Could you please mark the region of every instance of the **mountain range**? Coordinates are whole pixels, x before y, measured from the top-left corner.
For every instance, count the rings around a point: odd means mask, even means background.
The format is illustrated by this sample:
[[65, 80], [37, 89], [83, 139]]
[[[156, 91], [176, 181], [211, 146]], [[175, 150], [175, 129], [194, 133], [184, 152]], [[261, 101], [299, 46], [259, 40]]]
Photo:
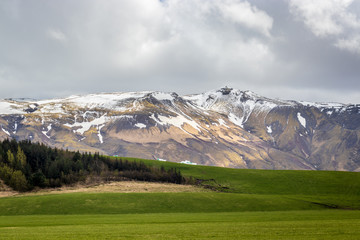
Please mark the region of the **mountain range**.
[[145, 91], [147, 92], [105, 93], [71, 96], [66, 98], [46, 100], [18, 99], [8, 99], [0, 100], [0, 139], [13, 138], [17, 140], [27, 139], [54, 147], [112, 155], [145, 158], [152, 158], [177, 162], [185, 161], [198, 164], [237, 168], [325, 170], [360, 171], [360, 104], [320, 103], [272, 99], [261, 96], [249, 91], [243, 91], [225, 87], [220, 89], [198, 94], [181, 96], [175, 93]]

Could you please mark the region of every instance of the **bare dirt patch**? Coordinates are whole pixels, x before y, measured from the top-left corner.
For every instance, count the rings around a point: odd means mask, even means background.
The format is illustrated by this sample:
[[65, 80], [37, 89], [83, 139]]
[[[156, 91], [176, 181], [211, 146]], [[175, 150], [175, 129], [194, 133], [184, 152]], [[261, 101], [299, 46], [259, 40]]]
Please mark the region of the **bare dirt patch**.
[[17, 192], [11, 191], [0, 191], [0, 198], [4, 197], [8, 197], [13, 196], [19, 194]]
[[2, 197], [6, 197], [16, 195], [17, 193], [18, 192], [14, 191], [6, 185], [5, 185], [1, 179], [0, 180], [0, 198]]
[[82, 192], [91, 193], [134, 193], [157, 192], [199, 192], [210, 191], [205, 189], [198, 187], [190, 185], [183, 185], [168, 183], [143, 182], [139, 181], [120, 181], [118, 182], [113, 182], [93, 184], [79, 184], [72, 186], [65, 186], [60, 188], [50, 189], [43, 189], [26, 193], [19, 193], [12, 191], [0, 191], [0, 197], [18, 196], [39, 195], [51, 194], [72, 193]]

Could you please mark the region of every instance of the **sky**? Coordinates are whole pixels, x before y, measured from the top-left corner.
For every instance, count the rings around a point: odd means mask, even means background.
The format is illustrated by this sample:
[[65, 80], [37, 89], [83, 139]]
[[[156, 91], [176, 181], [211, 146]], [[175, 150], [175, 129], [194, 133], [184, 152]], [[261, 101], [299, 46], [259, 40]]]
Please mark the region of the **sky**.
[[0, 98], [33, 98], [38, 99], [64, 97], [71, 95], [103, 92], [158, 91], [176, 92], [181, 95], [204, 92], [226, 86], [242, 90], [250, 90], [261, 95], [273, 98], [325, 102], [360, 103], [360, 0], [162, 0], [0, 0]]

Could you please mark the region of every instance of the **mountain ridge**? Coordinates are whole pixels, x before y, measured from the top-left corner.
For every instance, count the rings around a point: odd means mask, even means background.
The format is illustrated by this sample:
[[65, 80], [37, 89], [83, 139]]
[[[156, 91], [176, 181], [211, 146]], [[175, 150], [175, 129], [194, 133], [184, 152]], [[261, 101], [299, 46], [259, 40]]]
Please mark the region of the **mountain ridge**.
[[261, 96], [253, 92], [225, 87], [203, 93], [181, 96], [174, 92], [153, 91], [105, 93], [79, 95], [47, 100], [0, 100], [0, 139], [11, 137], [19, 140], [28, 139], [57, 147], [83, 151], [98, 151], [104, 154], [148, 158], [156, 157], [178, 162], [186, 160], [200, 164], [240, 168], [337, 170], [360, 171], [360, 104], [316, 103], [300, 101], [272, 99]]

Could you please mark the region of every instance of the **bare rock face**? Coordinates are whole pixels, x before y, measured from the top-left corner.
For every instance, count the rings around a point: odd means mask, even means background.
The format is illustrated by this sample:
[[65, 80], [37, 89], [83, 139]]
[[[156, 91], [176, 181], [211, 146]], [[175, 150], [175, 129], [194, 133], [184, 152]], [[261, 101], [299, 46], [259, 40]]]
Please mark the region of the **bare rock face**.
[[56, 147], [82, 151], [99, 152], [103, 154], [147, 158], [159, 158], [177, 162], [188, 160], [200, 164], [239, 168], [278, 169], [303, 169], [360, 171], [360, 105], [330, 104], [275, 100], [263, 97], [249, 91], [242, 91], [230, 88], [222, 89], [194, 95], [180, 96], [175, 93], [151, 92], [112, 93], [94, 94], [57, 99], [36, 101], [32, 100], [0, 100], [0, 139], [13, 138], [19, 140], [28, 139]]

